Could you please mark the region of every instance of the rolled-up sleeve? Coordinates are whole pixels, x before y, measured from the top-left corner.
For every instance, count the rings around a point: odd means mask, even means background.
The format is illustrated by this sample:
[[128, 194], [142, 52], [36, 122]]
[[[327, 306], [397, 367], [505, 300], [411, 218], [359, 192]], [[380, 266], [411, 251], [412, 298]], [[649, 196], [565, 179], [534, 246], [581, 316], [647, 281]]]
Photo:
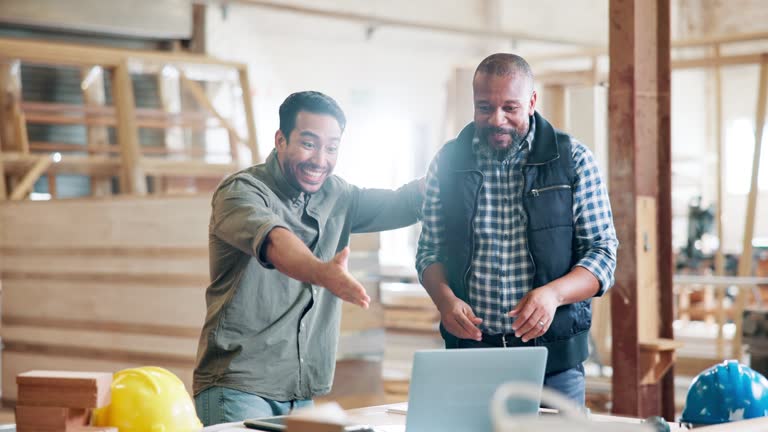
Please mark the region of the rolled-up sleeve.
[[217, 191], [212, 201], [211, 232], [218, 238], [244, 252], [257, 258], [263, 267], [273, 269], [272, 265], [262, 259], [261, 249], [270, 231], [277, 227], [289, 228], [274, 212], [270, 207], [266, 187], [248, 180], [236, 178], [221, 186]]
[[421, 217], [421, 212], [423, 196], [420, 190], [419, 180], [414, 180], [395, 190], [359, 188], [351, 185], [348, 186], [352, 197], [352, 220], [351, 229], [352, 233], [375, 232], [400, 228], [415, 224]]
[[442, 222], [442, 206], [439, 195], [440, 189], [438, 179], [438, 164], [439, 152], [430, 165], [426, 179], [426, 188], [424, 201], [422, 209], [422, 225], [420, 237], [418, 243], [418, 247], [416, 259], [416, 268], [420, 281], [424, 280], [422, 277], [425, 269], [431, 265], [440, 261], [440, 257], [441, 245], [443, 241], [444, 230], [444, 226]]
[[602, 179], [596, 162], [590, 150], [574, 139], [572, 153], [576, 174], [573, 197], [573, 210], [575, 223], [576, 249], [578, 259], [575, 265], [585, 268], [591, 272], [600, 282], [600, 288], [596, 296], [602, 296], [614, 283], [614, 273], [616, 266], [616, 253], [618, 245], [618, 241], [613, 223], [612, 212], [606, 186]]

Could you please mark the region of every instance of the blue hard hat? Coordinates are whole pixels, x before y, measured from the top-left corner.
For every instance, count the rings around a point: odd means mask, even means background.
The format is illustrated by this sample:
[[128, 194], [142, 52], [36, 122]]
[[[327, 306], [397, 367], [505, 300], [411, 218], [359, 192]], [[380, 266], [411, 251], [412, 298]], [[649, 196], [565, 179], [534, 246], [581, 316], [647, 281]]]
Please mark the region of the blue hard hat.
[[762, 375], [752, 369], [733, 360], [729, 360], [703, 371], [694, 379], [688, 391], [686, 401], [681, 420], [685, 422], [700, 425], [716, 424], [752, 418], [761, 417], [768, 415], [768, 380]]

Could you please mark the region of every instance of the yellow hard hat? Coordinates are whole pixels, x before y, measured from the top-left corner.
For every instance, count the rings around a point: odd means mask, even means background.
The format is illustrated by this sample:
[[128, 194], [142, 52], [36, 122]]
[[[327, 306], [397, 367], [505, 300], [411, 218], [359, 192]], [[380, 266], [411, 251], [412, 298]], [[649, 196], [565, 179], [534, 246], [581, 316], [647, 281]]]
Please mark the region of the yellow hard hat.
[[202, 425], [197, 416], [191, 399], [180, 379], [168, 370], [158, 367], [141, 367], [123, 370], [115, 374], [111, 386], [111, 404], [94, 410], [92, 420], [93, 426], [108, 426], [117, 427], [120, 432], [192, 432], [202, 430]]

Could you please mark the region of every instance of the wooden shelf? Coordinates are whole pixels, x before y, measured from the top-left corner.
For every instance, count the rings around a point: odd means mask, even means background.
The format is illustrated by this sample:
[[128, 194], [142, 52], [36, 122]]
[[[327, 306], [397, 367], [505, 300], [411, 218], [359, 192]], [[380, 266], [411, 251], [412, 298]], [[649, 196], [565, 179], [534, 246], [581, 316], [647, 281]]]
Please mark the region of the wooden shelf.
[[653, 340], [647, 341], [639, 343], [640, 350], [641, 384], [655, 384], [662, 378], [674, 363], [676, 355], [675, 350], [683, 346], [683, 343], [672, 339], [666, 339], [661, 338]]

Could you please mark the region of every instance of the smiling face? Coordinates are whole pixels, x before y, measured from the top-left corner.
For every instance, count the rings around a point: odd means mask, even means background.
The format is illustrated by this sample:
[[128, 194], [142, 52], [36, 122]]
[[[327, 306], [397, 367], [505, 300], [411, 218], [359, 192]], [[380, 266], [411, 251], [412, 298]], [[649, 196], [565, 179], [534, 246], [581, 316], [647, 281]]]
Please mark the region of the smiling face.
[[276, 132], [275, 141], [278, 159], [284, 175], [287, 180], [293, 187], [309, 194], [317, 192], [331, 173], [336, 165], [339, 145], [341, 140], [342, 130], [336, 118], [328, 114], [319, 114], [306, 111], [300, 111], [296, 114], [295, 125], [287, 138], [280, 129]]
[[481, 141], [496, 151], [506, 151], [514, 144], [521, 142], [528, 132], [529, 126], [529, 118], [534, 112], [537, 96], [530, 79], [521, 73], [514, 73], [501, 75], [478, 72], [473, 81], [474, 107], [474, 119]]

